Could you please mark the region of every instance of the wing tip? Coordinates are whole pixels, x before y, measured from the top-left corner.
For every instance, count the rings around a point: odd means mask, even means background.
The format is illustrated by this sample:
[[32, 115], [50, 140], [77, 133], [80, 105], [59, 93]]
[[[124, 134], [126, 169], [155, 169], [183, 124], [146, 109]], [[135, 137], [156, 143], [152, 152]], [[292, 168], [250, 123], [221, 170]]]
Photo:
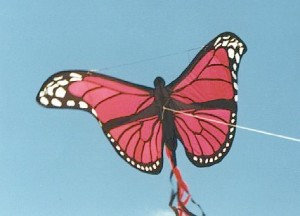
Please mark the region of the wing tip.
[[43, 106], [49, 108], [66, 108], [77, 109], [90, 110], [89, 105], [72, 95], [68, 91], [68, 87], [71, 83], [76, 82], [82, 80], [87, 71], [75, 70], [70, 70], [68, 71], [61, 71], [54, 74], [49, 77], [42, 85], [38, 93], [37, 94], [36, 99], [37, 103]]
[[[211, 42], [212, 43], [213, 43], [215, 47], [220, 46], [223, 44], [231, 44], [234, 48], [238, 48], [241, 56], [247, 52], [247, 47], [245, 43], [238, 35], [234, 33], [229, 31], [225, 31], [214, 38]], [[222, 39], [222, 43], [220, 43], [221, 41]]]

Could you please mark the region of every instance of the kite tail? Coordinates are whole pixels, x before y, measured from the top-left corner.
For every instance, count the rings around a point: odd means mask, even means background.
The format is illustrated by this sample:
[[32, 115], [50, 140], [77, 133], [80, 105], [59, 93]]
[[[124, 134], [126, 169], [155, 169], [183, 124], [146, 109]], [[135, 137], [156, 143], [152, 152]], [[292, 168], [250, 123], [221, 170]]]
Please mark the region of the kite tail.
[[[189, 191], [188, 186], [184, 180], [183, 179], [180, 171], [176, 164], [176, 160], [174, 156], [172, 151], [167, 148], [166, 149], [166, 153], [171, 165], [170, 181], [172, 182], [172, 177], [173, 179], [174, 175], [177, 183], [177, 188], [176, 190], [172, 189], [171, 194], [171, 196], [169, 204], [170, 208], [175, 212], [176, 216], [196, 216], [194, 213], [190, 212], [187, 208], [188, 203], [190, 200], [193, 204], [197, 205], [200, 210], [202, 214], [202, 216], [206, 216], [200, 205], [194, 201]], [[177, 198], [177, 206], [174, 206], [174, 202]]]

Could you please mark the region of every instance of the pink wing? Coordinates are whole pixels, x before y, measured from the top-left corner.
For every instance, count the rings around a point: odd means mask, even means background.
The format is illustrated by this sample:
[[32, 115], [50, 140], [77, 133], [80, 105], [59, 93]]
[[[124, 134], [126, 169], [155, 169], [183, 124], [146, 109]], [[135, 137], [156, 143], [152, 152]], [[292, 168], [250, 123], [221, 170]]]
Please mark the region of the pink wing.
[[198, 117], [194, 118], [183, 114], [176, 114], [175, 120], [175, 124], [179, 135], [179, 138], [184, 145], [187, 155], [191, 162], [197, 166], [209, 166], [214, 164], [220, 161], [228, 152], [231, 146], [234, 136], [235, 132], [235, 128], [225, 124], [230, 124], [234, 125], [236, 120], [236, 112], [230, 110], [222, 109], [211, 109], [207, 110], [187, 110], [184, 112]]
[[100, 124], [107, 137], [119, 155], [132, 166], [144, 172], [157, 174], [161, 171], [162, 165], [162, 127], [157, 115], [157, 110], [153, 104], [154, 100], [153, 89], [123, 81], [115, 78], [104, 75], [86, 71], [64, 71], [53, 75], [44, 83], [37, 97], [37, 101], [45, 107], [66, 108], [82, 109], [93, 114]]
[[233, 140], [235, 132], [234, 126], [236, 122], [237, 102], [238, 99], [237, 92], [238, 87], [237, 82], [237, 73], [242, 55], [246, 52], [246, 46], [237, 36], [232, 33], [223, 33], [210, 42], [195, 58], [185, 71], [181, 74], [182, 75], [168, 86], [173, 92], [171, 97], [175, 102], [175, 108], [192, 115], [197, 116], [193, 118], [183, 114], [175, 113], [175, 123], [179, 138], [184, 145], [187, 155], [191, 162], [197, 166], [209, 166], [221, 161], [228, 152]]

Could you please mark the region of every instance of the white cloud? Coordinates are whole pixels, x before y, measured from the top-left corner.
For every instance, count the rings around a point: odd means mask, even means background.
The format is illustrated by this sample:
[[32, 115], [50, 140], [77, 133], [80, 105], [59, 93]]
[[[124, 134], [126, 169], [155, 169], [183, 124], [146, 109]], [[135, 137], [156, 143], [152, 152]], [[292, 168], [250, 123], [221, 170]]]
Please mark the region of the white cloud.
[[173, 211], [169, 210], [158, 210], [154, 211], [151, 215], [150, 213], [150, 216], [174, 216], [175, 215]]

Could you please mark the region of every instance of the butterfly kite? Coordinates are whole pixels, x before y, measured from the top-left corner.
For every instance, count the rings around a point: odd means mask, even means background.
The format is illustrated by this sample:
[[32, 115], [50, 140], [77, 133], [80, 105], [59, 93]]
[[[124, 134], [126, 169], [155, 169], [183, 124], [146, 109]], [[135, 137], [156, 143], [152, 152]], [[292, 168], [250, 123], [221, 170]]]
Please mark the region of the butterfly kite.
[[[164, 148], [171, 164], [171, 178], [175, 176], [177, 183], [177, 187], [171, 194], [170, 206], [177, 215], [194, 215], [186, 207], [189, 200], [193, 200], [177, 166], [175, 152], [179, 141], [184, 147], [187, 156], [191, 163], [199, 167], [205, 167], [213, 165], [221, 161], [226, 155], [230, 149], [234, 138], [237, 113], [238, 90], [237, 75], [241, 58], [247, 49], [242, 40], [233, 33], [226, 32], [219, 35], [205, 46], [176, 80], [167, 85], [162, 77], [157, 77], [154, 81], [154, 88], [139, 85], [109, 76], [89, 71], [75, 70], [58, 72], [47, 79], [41, 88], [36, 98], [38, 103], [49, 108], [68, 108], [85, 110], [91, 113], [99, 123], [104, 133], [119, 156], [127, 163], [139, 171], [151, 174], [158, 174], [162, 171], [163, 159]], [[176, 197], [178, 205], [172, 206]]]

